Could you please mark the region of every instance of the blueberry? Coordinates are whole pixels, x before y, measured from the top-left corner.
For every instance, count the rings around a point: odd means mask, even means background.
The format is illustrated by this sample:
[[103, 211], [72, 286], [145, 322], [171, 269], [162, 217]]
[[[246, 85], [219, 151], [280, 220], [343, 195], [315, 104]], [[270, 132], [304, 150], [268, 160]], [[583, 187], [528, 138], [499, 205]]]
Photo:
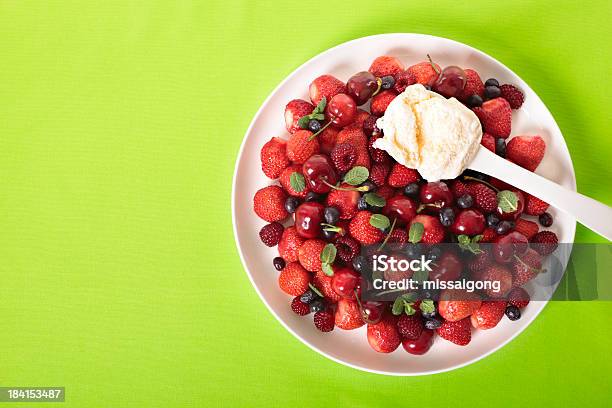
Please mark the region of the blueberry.
[[494, 86], [499, 87], [499, 81], [494, 78], [491, 78], [487, 79], [484, 85], [487, 86]]
[[495, 86], [487, 86], [484, 91], [484, 95], [486, 99], [493, 99], [498, 97], [501, 95], [501, 91], [499, 87]]
[[285, 202], [285, 208], [288, 213], [294, 213], [296, 210], [299, 204], [299, 200], [297, 198], [293, 197], [288, 197]]
[[313, 301], [318, 298], [318, 295], [311, 289], [309, 289], [300, 296], [300, 300], [304, 303], [309, 304]]
[[308, 122], [308, 129], [314, 133], [318, 132], [321, 128], [321, 124], [318, 120], [312, 119]]
[[491, 213], [486, 216], [487, 225], [492, 228], [496, 227], [497, 225], [500, 221], [500, 219], [498, 215], [494, 213]]
[[366, 191], [375, 191], [377, 188], [377, 186], [372, 182], [368, 180], [368, 181], [365, 182], [361, 184], [361, 187], [368, 187], [368, 190]]
[[539, 220], [540, 224], [544, 227], [550, 227], [553, 223], [553, 218], [551, 214], [547, 212], [545, 212], [539, 216]]
[[404, 195], [411, 197], [416, 197], [419, 193], [420, 187], [418, 183], [412, 183], [405, 186], [404, 191]]
[[336, 232], [334, 231], [327, 230], [323, 229], [322, 232], [322, 236], [327, 240], [331, 240], [336, 236]]
[[410, 243], [406, 245], [406, 255], [410, 258], [416, 258], [421, 256], [422, 255], [422, 251], [420, 244]]
[[276, 270], [280, 271], [284, 269], [286, 264], [284, 259], [281, 257], [275, 257], [273, 260], [273, 264]]
[[439, 320], [432, 318], [425, 320], [425, 328], [432, 330], [439, 328], [442, 324]]
[[466, 208], [470, 208], [474, 204], [474, 200], [472, 196], [468, 194], [463, 195], [457, 199], [457, 205], [461, 208], [465, 209]]
[[501, 138], [497, 138], [495, 144], [495, 153], [501, 157], [505, 158], [506, 156], [506, 144], [505, 139]]
[[449, 207], [445, 207], [440, 210], [439, 215], [440, 222], [443, 226], [447, 227], [451, 226], [454, 222], [455, 216], [453, 209]]
[[358, 210], [363, 211], [363, 210], [367, 210], [368, 206], [368, 205], [366, 202], [364, 197], [362, 195], [359, 200], [357, 206]]
[[359, 255], [354, 258], [353, 257], [352, 263], [353, 267], [356, 271], [361, 273], [361, 272], [365, 271], [367, 264], [366, 258], [361, 255]]
[[500, 235], [502, 235], [506, 233], [511, 229], [514, 227], [510, 221], [502, 221], [500, 222], [499, 222], [495, 229], [495, 232]]
[[325, 301], [319, 298], [314, 300], [309, 304], [311, 313], [315, 313], [324, 310], [326, 307]]
[[515, 321], [521, 318], [521, 313], [518, 307], [511, 305], [506, 308], [505, 313], [509, 320], [514, 321]]
[[442, 254], [442, 250], [438, 247], [434, 247], [428, 252], [427, 257], [427, 259], [431, 260], [434, 262], [439, 259]]
[[479, 107], [482, 105], [483, 101], [482, 97], [476, 94], [472, 94], [474, 95], [469, 96], [466, 102], [468, 106], [472, 108], [475, 107]]
[[308, 192], [305, 198], [305, 201], [309, 202], [310, 201], [320, 201], [323, 199], [323, 195], [311, 191], [309, 192]]
[[381, 78], [381, 88], [387, 90], [393, 88], [393, 87], [395, 84], [395, 80], [393, 76], [385, 76]]
[[329, 224], [334, 225], [338, 222], [340, 214], [340, 211], [335, 207], [326, 207], [324, 211], [324, 216], [325, 222]]

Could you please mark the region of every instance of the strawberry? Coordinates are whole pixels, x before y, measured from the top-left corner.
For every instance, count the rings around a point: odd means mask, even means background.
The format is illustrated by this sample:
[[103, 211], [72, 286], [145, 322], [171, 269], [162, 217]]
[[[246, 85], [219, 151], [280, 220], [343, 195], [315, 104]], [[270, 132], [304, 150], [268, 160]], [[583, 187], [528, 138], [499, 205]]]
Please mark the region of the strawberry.
[[260, 153], [261, 165], [263, 171], [266, 176], [272, 179], [278, 178], [284, 169], [290, 164], [286, 151], [287, 143], [282, 139], [274, 137], [263, 146]]
[[497, 234], [493, 228], [488, 227], [482, 232], [483, 237], [481, 238], [480, 242], [485, 243], [490, 243], [494, 241], [497, 237]]
[[440, 327], [436, 329], [437, 334], [444, 339], [458, 345], [463, 346], [467, 345], [471, 340], [471, 322], [470, 318], [465, 318], [458, 321], [444, 321]]
[[293, 312], [300, 316], [304, 316], [309, 314], [310, 313], [310, 309], [309, 305], [301, 301], [300, 296], [296, 296], [292, 301], [291, 304], [291, 308]]
[[271, 247], [276, 246], [279, 242], [284, 231], [283, 225], [277, 222], [273, 222], [264, 226], [260, 231], [259, 234], [261, 240], [266, 246]]
[[382, 231], [370, 224], [370, 219], [373, 214], [368, 211], [359, 211], [350, 222], [349, 229], [351, 236], [364, 245], [370, 245], [382, 241], [384, 235]]
[[543, 255], [547, 255], [555, 251], [558, 245], [558, 239], [557, 235], [553, 232], [549, 231], [540, 231], [532, 237], [533, 238], [529, 241], [533, 243], [532, 246], [537, 252]]
[[[512, 275], [510, 271], [504, 266], [496, 264], [492, 264], [483, 271], [480, 279], [484, 281], [489, 281], [493, 283], [492, 287], [488, 288], [484, 291], [490, 298], [504, 298], [511, 289], [513, 285]], [[494, 287], [497, 281], [499, 284], [499, 291], [496, 292]]]
[[301, 99], [295, 99], [286, 104], [284, 116], [286, 128], [288, 132], [292, 134], [301, 129], [298, 125], [298, 122], [301, 117], [311, 114], [314, 109], [314, 105], [308, 102]]
[[[357, 206], [360, 196], [359, 192], [355, 191], [347, 191], [332, 189], [328, 195], [326, 201], [327, 207], [336, 207], [340, 212], [340, 219], [348, 220], [354, 217], [357, 212]], [[351, 185], [344, 183], [339, 187], [344, 188], [352, 187]]]
[[491, 258], [489, 252], [485, 250], [477, 254], [474, 254], [467, 263], [468, 270], [474, 274], [483, 270], [488, 267], [492, 263]]
[[387, 175], [389, 174], [390, 170], [389, 165], [381, 163], [374, 163], [370, 170], [370, 174], [369, 178], [376, 186], [380, 187], [386, 184]]
[[528, 170], [533, 171], [536, 169], [542, 160], [545, 153], [546, 145], [543, 139], [539, 136], [535, 135], [536, 136], [515, 136], [509, 141], [506, 147], [506, 158], [511, 161]]
[[351, 265], [354, 258], [360, 253], [361, 247], [356, 240], [349, 236], [337, 236], [335, 240], [334, 244], [337, 250], [337, 258], [338, 258], [347, 265]]
[[432, 85], [437, 79], [441, 71], [439, 65], [434, 63], [435, 69], [429, 61], [425, 61], [414, 65], [410, 66], [407, 70], [415, 79], [417, 83], [425, 85]]
[[396, 188], [400, 188], [412, 183], [420, 180], [421, 177], [417, 171], [413, 169], [410, 169], [398, 163], [395, 163], [392, 168], [387, 181], [390, 186]]
[[387, 242], [391, 243], [406, 244], [408, 241], [408, 236], [407, 232], [403, 229], [394, 229], [391, 233], [389, 237], [389, 241]]
[[497, 195], [495, 191], [489, 187], [484, 184], [477, 182], [472, 182], [467, 184], [467, 189], [469, 193], [474, 199], [474, 203], [475, 207], [481, 210], [486, 213], [494, 212], [497, 208]]
[[412, 73], [407, 70], [404, 70], [394, 75], [395, 82], [394, 89], [398, 94], [404, 92], [407, 87], [416, 83], [416, 77]]
[[398, 318], [397, 326], [399, 333], [403, 339], [416, 340], [421, 334], [424, 328], [423, 320], [420, 315], [416, 314], [410, 316], [403, 314]]
[[469, 69], [464, 70], [466, 81], [463, 91], [458, 99], [464, 102], [472, 95], [476, 94], [482, 98], [484, 94], [484, 85], [479, 75], [475, 70]]
[[307, 130], [299, 130], [292, 135], [287, 144], [287, 157], [295, 163], [302, 164], [310, 157], [315, 154], [319, 153], [320, 147], [318, 139], [316, 137], [311, 140], [313, 133]]
[[280, 240], [278, 246], [279, 255], [287, 262], [298, 262], [299, 249], [302, 245], [304, 243], [304, 239], [298, 234], [296, 228], [293, 226], [289, 226], [291, 227], [286, 228], [282, 235]]
[[293, 296], [299, 296], [305, 292], [309, 287], [310, 275], [298, 262], [291, 262], [286, 265], [279, 275], [278, 282], [281, 289], [286, 293]]
[[509, 103], [504, 99], [499, 97], [484, 102], [481, 107], [475, 107], [473, 110], [482, 123], [484, 132], [491, 134], [492, 136], [506, 138], [510, 135], [511, 129], [511, 109]]
[[375, 324], [368, 324], [367, 329], [367, 337], [369, 345], [376, 351], [382, 353], [390, 353], [396, 350], [401, 343], [401, 339], [395, 324], [394, 319], [384, 317], [381, 321]]
[[478, 295], [474, 293], [470, 293], [463, 290], [455, 289], [446, 289], [441, 292], [438, 304], [438, 312], [446, 321], [457, 321], [469, 316], [480, 307], [481, 301]]
[[391, 102], [397, 95], [394, 90], [384, 90], [373, 97], [371, 101], [371, 105], [370, 109], [372, 114], [378, 116], [382, 116]]
[[276, 185], [272, 185], [263, 188], [257, 191], [253, 200], [253, 207], [256, 214], [262, 219], [268, 222], [281, 221], [289, 215], [284, 206], [287, 195], [281, 187]]
[[356, 148], [352, 145], [348, 143], [342, 143], [336, 145], [331, 152], [331, 159], [333, 163], [335, 168], [341, 173], [347, 172], [349, 170], [353, 167], [356, 161], [357, 157], [357, 152]]
[[450, 181], [450, 188], [455, 198], [458, 198], [464, 195], [469, 193], [467, 187], [466, 183], [458, 179], [457, 179]]
[[471, 322], [473, 327], [479, 329], [491, 329], [497, 325], [504, 315], [506, 306], [506, 301], [484, 301], [478, 310], [475, 311], [471, 316]]
[[364, 322], [362, 318], [358, 303], [353, 300], [343, 298], [338, 300], [335, 315], [335, 325], [341, 329], [346, 330], [352, 330], [360, 327], [364, 325]]
[[298, 254], [298, 258], [300, 263], [306, 270], [311, 272], [315, 272], [321, 269], [321, 253], [326, 244], [323, 240], [315, 239], [307, 239], [300, 248]]
[[424, 227], [424, 231], [421, 240], [422, 243], [439, 243], [443, 241], [445, 237], [445, 231], [443, 227], [437, 217], [432, 216], [423, 214], [419, 214], [414, 217], [410, 223], [411, 226], [416, 223], [421, 223]]
[[334, 303], [341, 299], [341, 296], [339, 295], [333, 290], [331, 280], [332, 282], [332, 278], [321, 271], [317, 271], [313, 279], [313, 285], [320, 290], [327, 300]]
[[336, 139], [339, 131], [332, 127], [328, 127], [322, 131], [316, 138], [319, 139], [320, 149], [321, 152], [329, 155], [336, 144]]
[[519, 89], [512, 85], [506, 84], [500, 86], [501, 96], [508, 101], [512, 109], [519, 109], [522, 105], [524, 101], [524, 95]]
[[491, 135], [487, 133], [483, 133], [481, 141], [481, 144], [489, 150], [494, 153], [495, 153], [495, 138]]
[[400, 72], [404, 71], [404, 67], [401, 61], [394, 57], [388, 56], [378, 56], [372, 63], [368, 71], [375, 76], [380, 78], [384, 76], [393, 76]]
[[507, 299], [509, 304], [517, 307], [520, 309], [526, 307], [530, 301], [530, 297], [526, 290], [521, 287], [514, 287], [509, 294]]
[[341, 93], [345, 93], [346, 89], [346, 85], [343, 82], [331, 75], [326, 74], [318, 77], [309, 85], [309, 95], [313, 104], [318, 104], [324, 96], [329, 104], [332, 97]]
[[373, 143], [380, 137], [378, 136], [374, 136], [369, 139], [368, 144], [368, 151], [371, 157], [372, 161], [379, 163], [390, 163], [391, 158], [386, 151], [379, 149], [373, 147]]
[[328, 310], [324, 310], [315, 313], [313, 321], [316, 328], [322, 332], [329, 332], [333, 330], [335, 322], [334, 323], [335, 318], [334, 314]]
[[351, 126], [357, 128], [363, 129], [363, 125], [364, 123], [371, 115], [370, 113], [362, 109], [357, 109], [357, 113], [355, 118], [353, 122], [348, 126]]
[[288, 194], [295, 197], [304, 198], [310, 189], [307, 183], [305, 184], [305, 188], [300, 192], [295, 191], [291, 185], [291, 174], [296, 173], [303, 175], [302, 170], [302, 166], [297, 164], [293, 164], [285, 169], [281, 174], [279, 180], [281, 185], [285, 190]]
[[532, 195], [527, 193], [523, 193], [525, 199], [525, 203], [524, 212], [529, 215], [538, 216], [546, 212], [549, 207], [549, 204], [538, 198]]
[[357, 156], [354, 166], [363, 166], [369, 169], [370, 167], [370, 158], [367, 147], [368, 143], [368, 140], [362, 128], [354, 128], [346, 127], [338, 133], [336, 140], [336, 144], [347, 143], [352, 144], [355, 148], [357, 152]]
[[538, 232], [539, 228], [537, 223], [527, 220], [523, 218], [520, 218], [515, 221], [515, 225], [514, 230], [519, 232], [529, 239], [530, 239]]
[[513, 284], [516, 288], [522, 286], [529, 281], [537, 276], [542, 270], [542, 256], [532, 249], [530, 247], [525, 253], [519, 256], [515, 256], [512, 265]]

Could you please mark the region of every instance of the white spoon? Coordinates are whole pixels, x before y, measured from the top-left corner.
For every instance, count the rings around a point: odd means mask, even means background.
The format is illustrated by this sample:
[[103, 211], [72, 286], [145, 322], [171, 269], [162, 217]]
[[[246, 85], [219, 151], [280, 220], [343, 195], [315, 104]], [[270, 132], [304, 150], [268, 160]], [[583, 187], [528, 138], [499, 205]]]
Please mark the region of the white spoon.
[[606, 238], [612, 241], [612, 208], [591, 198], [570, 190], [540, 176], [496, 155], [487, 149], [481, 146], [478, 151], [476, 156], [469, 166], [470, 169], [495, 177], [543, 200], [553, 206], [575, 217], [577, 221]]

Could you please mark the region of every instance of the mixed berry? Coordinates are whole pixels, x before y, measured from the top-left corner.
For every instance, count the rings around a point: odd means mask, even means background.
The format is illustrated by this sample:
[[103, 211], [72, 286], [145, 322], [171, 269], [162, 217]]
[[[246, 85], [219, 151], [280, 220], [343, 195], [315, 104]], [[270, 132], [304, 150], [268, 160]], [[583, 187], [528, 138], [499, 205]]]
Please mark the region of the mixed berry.
[[[367, 340], [374, 351], [390, 353], [401, 345], [409, 353], [417, 355], [427, 353], [436, 336], [459, 345], [468, 345], [473, 329], [492, 329], [504, 316], [516, 321], [529, 302], [529, 294], [521, 287], [542, 272], [542, 259], [554, 249], [558, 241], [554, 232], [540, 230], [554, 224], [547, 203], [499, 180], [468, 170], [455, 180], [425, 182], [417, 171], [395, 162], [387, 153], [372, 146], [375, 140], [383, 136], [376, 123], [392, 100], [408, 86], [418, 83], [448, 98], [455, 97], [472, 110], [480, 120], [483, 130], [482, 145], [493, 152], [531, 171], [535, 170], [544, 156], [546, 145], [540, 136], [515, 136], [510, 139], [513, 109], [519, 109], [524, 102], [524, 94], [516, 87], [491, 78], [483, 82], [478, 72], [456, 66], [441, 67], [429, 59], [406, 68], [396, 57], [382, 56], [374, 60], [368, 71], [358, 72], [345, 83], [331, 74], [315, 78], [308, 89], [310, 101], [295, 99], [286, 105], [284, 118], [289, 137], [274, 137], [261, 148], [261, 163], [264, 174], [279, 183], [259, 189], [254, 197], [254, 212], [267, 223], [260, 231], [261, 241], [268, 246], [277, 246], [279, 256], [273, 259], [280, 289], [292, 298], [287, 300], [293, 312], [301, 316], [314, 314], [314, 326], [322, 332], [355, 329], [367, 324]], [[368, 266], [362, 248], [388, 243], [404, 244], [406, 258], [420, 256], [426, 249], [435, 266], [426, 279], [458, 279], [467, 270], [481, 277], [502, 282], [499, 293], [454, 293], [450, 290], [443, 291], [436, 300], [418, 300], [404, 294], [393, 301], [375, 301], [362, 298], [361, 275]], [[458, 243], [460, 247], [469, 249], [481, 243], [491, 243], [497, 249], [491, 253], [475, 252], [466, 264], [452, 251], [427, 246], [445, 242]]]

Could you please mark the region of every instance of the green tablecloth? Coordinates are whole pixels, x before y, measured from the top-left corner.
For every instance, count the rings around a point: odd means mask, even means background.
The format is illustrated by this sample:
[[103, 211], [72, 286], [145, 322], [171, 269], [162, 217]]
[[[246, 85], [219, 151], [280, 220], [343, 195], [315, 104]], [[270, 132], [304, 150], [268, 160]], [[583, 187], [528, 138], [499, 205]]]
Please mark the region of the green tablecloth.
[[[525, 79], [549, 106], [567, 140], [576, 169], [579, 190], [612, 205], [610, 159], [611, 51], [611, 2], [478, 1], [310, 2], [201, 1], [111, 1], [99, 2], [53, 1], [0, 1], [0, 314], [0, 386], [66, 386], [66, 407], [152, 407], [233, 405], [352, 406], [481, 406], [567, 404], [603, 406], [610, 393], [611, 303], [551, 303], [525, 333], [487, 359], [451, 373], [415, 378], [393, 378], [364, 373], [334, 363], [308, 349], [282, 328], [261, 303], [241, 267], [233, 240], [230, 213], [231, 177], [238, 148], [249, 122], [268, 93], [303, 61], [334, 45], [360, 36], [388, 32], [419, 32], [447, 37], [475, 46], [503, 62]], [[576, 238], [583, 243], [602, 240], [580, 226]]]

